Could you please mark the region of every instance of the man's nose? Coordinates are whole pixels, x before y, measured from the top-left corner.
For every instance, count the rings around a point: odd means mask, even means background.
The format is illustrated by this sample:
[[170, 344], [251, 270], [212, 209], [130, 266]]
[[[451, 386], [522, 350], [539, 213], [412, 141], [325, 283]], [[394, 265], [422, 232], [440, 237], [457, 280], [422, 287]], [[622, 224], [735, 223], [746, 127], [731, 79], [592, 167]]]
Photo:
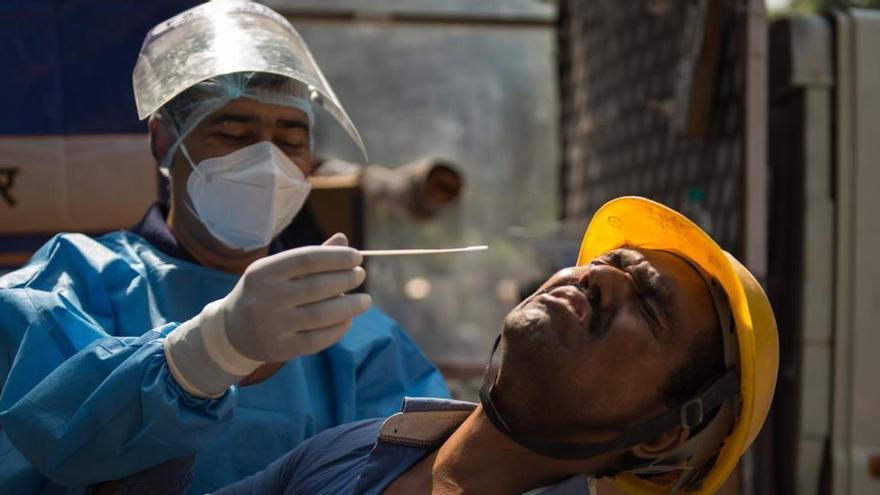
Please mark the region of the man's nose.
[[257, 130], [256, 137], [258, 141], [268, 141], [273, 142], [274, 136], [274, 130], [269, 123], [262, 123]]
[[590, 265], [589, 269], [585, 273], [581, 275], [581, 284], [587, 287], [594, 285], [598, 286], [602, 294], [603, 299], [618, 301], [630, 299], [636, 295], [634, 283], [630, 275], [626, 272], [616, 267], [608, 265], [601, 264], [599, 265]]

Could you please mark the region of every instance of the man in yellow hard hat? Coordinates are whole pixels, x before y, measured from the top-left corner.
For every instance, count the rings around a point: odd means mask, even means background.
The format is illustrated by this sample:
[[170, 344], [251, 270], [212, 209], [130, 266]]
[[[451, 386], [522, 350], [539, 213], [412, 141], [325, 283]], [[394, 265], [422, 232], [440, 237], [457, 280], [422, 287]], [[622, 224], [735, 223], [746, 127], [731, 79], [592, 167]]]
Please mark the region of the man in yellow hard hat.
[[385, 419], [360, 421], [322, 432], [255, 475], [220, 490], [221, 494], [280, 493], [325, 494], [373, 493], [394, 494], [445, 493], [562, 495], [592, 493], [595, 479], [610, 476], [621, 491], [634, 494], [713, 493], [723, 484], [764, 423], [775, 386], [778, 361], [777, 327], [766, 295], [748, 270], [684, 216], [654, 201], [625, 196], [600, 207], [586, 231], [576, 265], [556, 273], [506, 316], [480, 391], [481, 405], [438, 399], [407, 399], [402, 412]]

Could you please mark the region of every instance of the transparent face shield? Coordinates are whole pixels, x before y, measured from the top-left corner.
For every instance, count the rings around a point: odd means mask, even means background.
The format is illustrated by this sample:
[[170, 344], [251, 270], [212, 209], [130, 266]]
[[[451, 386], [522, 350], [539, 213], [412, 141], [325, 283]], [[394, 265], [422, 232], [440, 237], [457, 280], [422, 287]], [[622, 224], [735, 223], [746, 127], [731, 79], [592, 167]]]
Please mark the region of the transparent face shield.
[[[297, 81], [306, 88], [308, 100], [322, 106], [346, 131], [367, 159], [362, 139], [320, 70], [302, 38], [286, 19], [267, 7], [253, 2], [226, 0], [208, 2], [182, 13], [155, 26], [146, 36], [133, 73], [133, 86], [139, 119], [147, 118], [186, 90], [206, 80], [237, 73], [256, 73], [273, 74]], [[245, 86], [233, 85], [219, 85], [217, 92], [210, 95], [212, 105], [205, 105], [212, 111], [237, 98], [254, 96], [238, 89]]]

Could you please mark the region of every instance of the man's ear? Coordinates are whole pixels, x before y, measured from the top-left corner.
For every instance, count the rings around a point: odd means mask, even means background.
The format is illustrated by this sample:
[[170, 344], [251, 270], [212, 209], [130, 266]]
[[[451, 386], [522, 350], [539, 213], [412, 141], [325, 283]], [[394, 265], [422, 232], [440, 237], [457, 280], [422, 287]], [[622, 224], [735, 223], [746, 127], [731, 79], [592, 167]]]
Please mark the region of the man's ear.
[[173, 142], [173, 138], [170, 131], [160, 117], [156, 116], [151, 116], [148, 122], [149, 132], [149, 140], [151, 152], [157, 162], [161, 163], [163, 159], [168, 152]]
[[689, 430], [677, 425], [651, 440], [638, 444], [629, 451], [636, 457], [644, 459], [656, 459], [676, 449], [684, 443], [689, 438]]

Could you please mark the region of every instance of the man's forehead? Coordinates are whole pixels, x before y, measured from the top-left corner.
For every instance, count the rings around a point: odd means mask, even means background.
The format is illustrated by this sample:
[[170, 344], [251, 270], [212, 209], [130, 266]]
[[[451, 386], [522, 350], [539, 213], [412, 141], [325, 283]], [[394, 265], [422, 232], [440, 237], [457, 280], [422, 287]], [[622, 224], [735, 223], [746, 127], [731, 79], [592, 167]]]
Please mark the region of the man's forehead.
[[[661, 269], [668, 266], [677, 265], [682, 271], [686, 268], [688, 272], [692, 272], [696, 280], [701, 278], [695, 267], [676, 253], [664, 250], [652, 249], [636, 246], [626, 246], [626, 245], [606, 251], [592, 259], [587, 265], [597, 263], [607, 263], [624, 267], [644, 263], [655, 269]], [[586, 267], [582, 265], [563, 268], [558, 273], [563, 274], [573, 272]]]
[[683, 266], [690, 266], [693, 270], [692, 262], [686, 260], [679, 254], [668, 250], [647, 248], [640, 246], [633, 246], [625, 245], [617, 248], [606, 251], [596, 257], [590, 261], [606, 261], [610, 259], [617, 260], [625, 264], [633, 264], [646, 261], [650, 264], [654, 264], [656, 262], [676, 264], [680, 264]]
[[309, 125], [308, 115], [302, 110], [294, 107], [264, 103], [250, 98], [239, 98], [228, 103], [208, 116], [203, 122], [207, 125], [213, 125], [227, 121], [233, 121], [245, 123], [265, 123], [294, 122]]
[[625, 262], [633, 263], [641, 261], [645, 259], [645, 254], [641, 248], [630, 246], [622, 246], [617, 248], [608, 250], [599, 255], [591, 261], [604, 260], [609, 258], [616, 257]]
[[[694, 266], [679, 255], [670, 251], [646, 248], [638, 246], [622, 246], [605, 252], [593, 259], [591, 263], [606, 263], [623, 269], [640, 280], [643, 284], [653, 286], [658, 290], [668, 295], [670, 299], [678, 290], [678, 286], [685, 280], [689, 283], [701, 283], [701, 276]], [[630, 270], [631, 267], [639, 267], [634, 270]]]

